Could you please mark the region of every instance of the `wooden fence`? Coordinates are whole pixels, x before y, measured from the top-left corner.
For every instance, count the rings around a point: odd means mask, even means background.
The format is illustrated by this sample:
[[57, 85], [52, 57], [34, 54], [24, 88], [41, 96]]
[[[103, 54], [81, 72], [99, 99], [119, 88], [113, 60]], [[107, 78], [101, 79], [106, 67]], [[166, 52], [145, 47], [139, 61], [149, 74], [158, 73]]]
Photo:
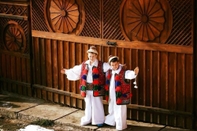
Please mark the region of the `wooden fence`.
[[[152, 43], [150, 44], [137, 41], [130, 42], [118, 41], [112, 41], [117, 43], [117, 47], [106, 45], [108, 40], [71, 35], [38, 31], [33, 30], [33, 35], [33, 69], [34, 74], [33, 87], [35, 90], [36, 97], [67, 105], [78, 108], [84, 109], [84, 104], [80, 95], [79, 96], [78, 82], [67, 81], [66, 76], [60, 73], [61, 68], [71, 68], [76, 65], [80, 64], [87, 59], [86, 51], [90, 45], [96, 45], [99, 53], [99, 59], [105, 62], [110, 54], [120, 56], [120, 62], [126, 64], [128, 69], [134, 69], [137, 65], [140, 69], [140, 72], [137, 81], [139, 88], [135, 89], [131, 85], [131, 89], [133, 93], [132, 102], [128, 106], [128, 119], [133, 119], [148, 122], [170, 125], [180, 127], [189, 128], [192, 126], [193, 98], [193, 61], [192, 56], [193, 52], [191, 47], [178, 46]], [[106, 112], [107, 110], [107, 106], [105, 106]], [[105, 100], [103, 104], [106, 104]]]
[[[154, 11], [158, 13], [156, 20], [148, 10], [144, 10], [147, 15], [139, 14], [137, 8], [148, 9], [144, 6], [149, 3], [146, 1], [140, 1], [141, 5], [136, 7], [139, 3], [135, 1], [121, 0], [114, 1], [108, 0], [75, 0], [73, 5], [78, 9], [71, 13], [69, 17], [76, 21], [72, 26], [66, 28], [59, 17], [65, 17], [65, 14], [69, 9], [59, 12], [60, 8], [53, 8], [49, 6], [56, 6], [54, 1], [44, 0], [23, 0], [26, 2], [19, 4], [10, 2], [0, 2], [0, 38], [0, 80], [1, 90], [19, 94], [43, 99], [68, 106], [82, 109], [86, 108], [78, 87], [80, 81], [68, 81], [65, 75], [60, 73], [61, 68], [71, 68], [76, 65], [80, 64], [87, 59], [87, 55], [86, 51], [91, 45], [95, 45], [99, 53], [98, 59], [106, 62], [109, 55], [116, 55], [120, 57], [120, 62], [127, 65], [127, 69], [133, 69], [138, 65], [140, 69], [137, 81], [138, 89], [133, 88], [133, 81], [131, 81], [131, 90], [133, 94], [131, 102], [128, 106], [128, 111], [127, 118], [140, 121], [155, 123], [190, 129], [196, 127], [196, 89], [194, 85], [196, 73], [195, 67], [196, 63], [193, 58], [196, 58], [196, 52], [194, 52], [196, 45], [196, 33], [196, 9], [194, 8], [196, 4], [194, 0], [167, 0], [153, 1], [152, 5], [157, 5]], [[143, 15], [143, 18], [140, 24], [152, 24], [146, 18], [150, 17], [160, 23], [154, 27], [147, 29], [148, 33], [144, 34], [142, 29], [136, 30], [139, 24], [130, 24]], [[103, 101], [106, 114], [107, 112], [107, 102]], [[135, 19], [130, 11], [138, 14]], [[110, 43], [116, 44], [116, 46], [108, 45]], [[77, 18], [72, 17], [73, 14], [77, 15]], [[141, 41], [150, 41], [148, 42], [139, 42]]]

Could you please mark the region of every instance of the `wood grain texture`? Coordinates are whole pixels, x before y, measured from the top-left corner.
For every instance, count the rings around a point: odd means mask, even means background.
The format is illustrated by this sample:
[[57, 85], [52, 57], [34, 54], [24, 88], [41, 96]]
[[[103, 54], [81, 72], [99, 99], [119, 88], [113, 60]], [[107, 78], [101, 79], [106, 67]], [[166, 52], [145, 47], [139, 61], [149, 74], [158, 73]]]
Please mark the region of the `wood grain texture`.
[[[32, 32], [32, 36], [35, 37], [49, 39], [53, 39], [57, 40], [73, 42], [85, 44], [92, 44], [102, 46], [109, 46], [105, 43], [107, 43], [107, 41], [111, 41], [116, 42], [118, 47], [123, 48], [139, 49], [144, 50], [161, 51], [172, 52], [181, 53], [192, 54], [193, 52], [192, 47], [175, 45], [161, 44], [157, 43], [153, 43], [137, 41], [128, 41], [112, 40], [102, 39], [89, 37], [85, 37], [73, 35], [57, 33], [46, 32], [33, 30]], [[108, 47], [112, 47], [114, 46], [110, 46]]]

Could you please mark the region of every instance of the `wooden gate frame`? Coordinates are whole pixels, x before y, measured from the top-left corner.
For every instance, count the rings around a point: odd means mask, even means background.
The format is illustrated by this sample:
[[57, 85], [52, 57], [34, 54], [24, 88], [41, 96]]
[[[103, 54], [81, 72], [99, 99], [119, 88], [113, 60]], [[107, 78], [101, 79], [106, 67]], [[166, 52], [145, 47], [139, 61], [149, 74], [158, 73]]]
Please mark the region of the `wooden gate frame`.
[[[197, 37], [194, 37], [193, 42], [193, 59], [194, 63], [193, 67], [194, 71], [194, 77], [193, 75], [194, 80], [193, 87], [193, 94], [194, 98], [193, 103], [193, 115], [194, 115], [193, 119], [193, 124], [192, 124], [194, 129], [196, 129], [197, 127], [197, 103], [196, 105], [197, 99], [197, 64]], [[197, 24], [196, 26], [197, 20], [197, 9], [195, 9], [195, 8], [197, 5], [197, 1], [193, 0], [194, 2], [194, 14], [193, 31], [193, 35], [195, 36], [197, 33]], [[31, 74], [31, 88], [33, 84], [33, 64], [32, 60], [33, 56], [31, 51], [30, 56]], [[128, 48], [130, 48], [135, 47], [133, 48], [143, 49], [146, 47], [145, 49], [150, 49], [150, 48], [149, 48], [144, 45], [148, 45], [145, 43], [141, 43], [141, 46], [138, 45], [134, 43], [133, 45]], [[32, 36], [31, 30], [32, 25], [31, 24], [32, 18], [31, 20], [32, 13], [31, 15], [32, 7], [32, 0], [30, 0], [30, 18], [27, 19], [30, 21], [29, 26], [30, 32], [30, 36]], [[97, 44], [103, 46], [101, 45], [106, 46], [106, 41], [102, 41], [101, 43], [100, 39]], [[92, 38], [90, 41], [83, 41], [86, 43], [93, 44], [95, 44], [90, 42], [93, 40], [99, 40], [97, 39]], [[68, 36], [67, 35], [67, 39], [65, 36], [65, 40], [68, 40], [73, 41], [72, 37]], [[119, 42], [118, 47], [125, 47], [124, 43]], [[151, 50], [155, 50], [153, 49], [158, 45], [153, 43], [151, 46], [151, 49]], [[128, 108], [134, 108], [138, 109], [139, 108], [144, 108], [137, 105], [135, 106], [137, 107], [133, 106]], [[169, 45], [166, 45], [164, 49], [163, 47], [161, 50], [165, 50], [165, 49], [169, 48]], [[190, 51], [189, 47], [188, 50], [185, 50], [181, 52], [186, 52], [186, 53]], [[32, 43], [30, 43], [30, 50], [32, 50]], [[32, 41], [32, 37], [31, 37], [29, 37], [29, 40]], [[80, 99], [77, 94], [75, 97]], [[182, 48], [177, 48], [177, 52], [180, 49]], [[57, 90], [57, 92], [61, 94], [62, 93]], [[55, 36], [54, 37], [55, 39], [59, 39]], [[171, 49], [169, 49], [165, 51], [169, 51]], [[64, 94], [65, 96], [65, 92], [62, 92]], [[20, 19], [22, 19], [21, 16]], [[26, 19], [28, 18], [23, 18]], [[66, 35], [61, 35], [64, 36]], [[48, 33], [47, 31], [46, 33]], [[42, 38], [44, 38], [43, 36]], [[79, 40], [78, 42], [80, 42]], [[34, 90], [33, 88], [32, 90]], [[74, 93], [73, 95], [75, 95]]]
[[194, 20], [193, 24], [194, 22], [193, 27], [193, 37], [194, 35], [193, 40], [193, 60], [194, 66], [193, 64], [194, 73], [193, 80], [194, 78], [193, 91], [193, 96], [194, 96], [193, 100], [194, 98], [193, 103], [194, 107], [193, 112], [194, 117], [193, 124], [193, 129], [197, 129], [197, 9], [195, 8], [197, 5], [197, 1], [195, 0], [193, 0], [193, 10], [194, 8], [193, 15], [194, 13], [193, 18], [194, 18], [193, 22]]

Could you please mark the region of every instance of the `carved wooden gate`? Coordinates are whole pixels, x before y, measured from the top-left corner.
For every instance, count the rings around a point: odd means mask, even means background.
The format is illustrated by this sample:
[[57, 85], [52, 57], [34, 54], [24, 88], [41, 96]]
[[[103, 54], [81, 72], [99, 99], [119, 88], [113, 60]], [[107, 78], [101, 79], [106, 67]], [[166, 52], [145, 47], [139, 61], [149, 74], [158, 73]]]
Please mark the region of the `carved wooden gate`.
[[[16, 28], [21, 32], [22, 29], [27, 32], [24, 40], [21, 33], [20, 41], [16, 42], [18, 39], [9, 36], [11, 31], [5, 31], [12, 27], [1, 27], [5, 30], [2, 34], [5, 38], [1, 45], [0, 61], [5, 62], [1, 66], [1, 84], [4, 84], [3, 89], [21, 94], [28, 95], [67, 105], [78, 108], [84, 109], [84, 105], [83, 98], [79, 95], [78, 82], [68, 81], [64, 75], [59, 73], [62, 68], [70, 68], [82, 62], [87, 59], [86, 50], [92, 45], [96, 45], [99, 53], [99, 59], [106, 62], [109, 55], [118, 55], [122, 63], [126, 64], [128, 69], [132, 69], [138, 65], [140, 69], [140, 73], [138, 77], [138, 89], [134, 89], [131, 81], [131, 89], [133, 93], [132, 102], [128, 106], [128, 112], [127, 117], [130, 119], [167, 125], [184, 128], [193, 128], [196, 121], [193, 115], [195, 111], [193, 88], [193, 25], [193, 0], [93, 0], [32, 0], [30, 4], [32, 16], [32, 46], [28, 46], [29, 42], [24, 43], [19, 49], [13, 48], [14, 43], [19, 43], [23, 41], [28, 41], [28, 28], [26, 29], [23, 23], [18, 22], [21, 27]], [[10, 22], [7, 14], [6, 18], [0, 19], [1, 25], [5, 25]], [[105, 105], [105, 110], [107, 113], [107, 102], [103, 101]], [[28, 23], [28, 15], [26, 19], [21, 20]], [[20, 73], [25, 68], [25, 73]]]
[[7, 91], [25, 95], [32, 96], [31, 81], [31, 75], [30, 54], [31, 31], [30, 24], [30, 8], [29, 3], [25, 2], [24, 3], [20, 3], [2, 2], [0, 1], [0, 35], [0, 64], [0, 79], [1, 87], [2, 89]]

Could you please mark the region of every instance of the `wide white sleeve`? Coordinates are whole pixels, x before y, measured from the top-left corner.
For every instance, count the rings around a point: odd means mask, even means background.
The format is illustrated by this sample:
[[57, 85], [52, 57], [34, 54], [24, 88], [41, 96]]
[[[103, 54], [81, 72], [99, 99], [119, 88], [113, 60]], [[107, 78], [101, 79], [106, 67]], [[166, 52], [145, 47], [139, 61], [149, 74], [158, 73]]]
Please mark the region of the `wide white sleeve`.
[[125, 73], [125, 79], [131, 79], [129, 80], [136, 78], [135, 72], [131, 70], [127, 70]]
[[110, 69], [110, 67], [109, 63], [104, 62], [103, 65], [103, 71], [106, 72]]
[[66, 71], [67, 79], [70, 80], [75, 81], [80, 79], [82, 65], [77, 65], [72, 68], [67, 70]]

